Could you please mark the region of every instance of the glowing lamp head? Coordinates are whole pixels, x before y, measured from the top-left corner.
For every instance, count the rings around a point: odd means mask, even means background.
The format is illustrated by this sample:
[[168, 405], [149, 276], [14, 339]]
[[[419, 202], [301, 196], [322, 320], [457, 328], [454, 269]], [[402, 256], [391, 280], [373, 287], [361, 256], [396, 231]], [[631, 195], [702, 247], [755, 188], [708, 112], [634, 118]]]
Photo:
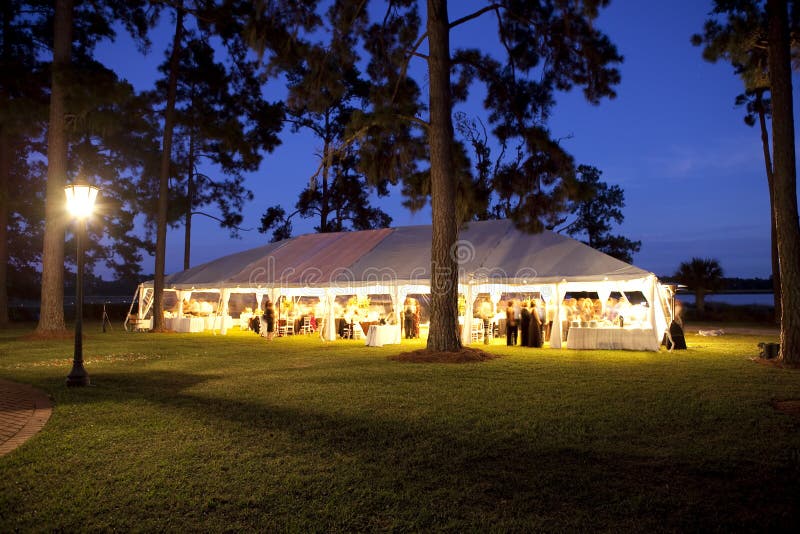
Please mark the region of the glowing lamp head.
[[81, 219], [88, 217], [92, 213], [99, 190], [98, 188], [90, 185], [75, 184], [66, 187], [65, 191], [68, 211], [75, 217]]

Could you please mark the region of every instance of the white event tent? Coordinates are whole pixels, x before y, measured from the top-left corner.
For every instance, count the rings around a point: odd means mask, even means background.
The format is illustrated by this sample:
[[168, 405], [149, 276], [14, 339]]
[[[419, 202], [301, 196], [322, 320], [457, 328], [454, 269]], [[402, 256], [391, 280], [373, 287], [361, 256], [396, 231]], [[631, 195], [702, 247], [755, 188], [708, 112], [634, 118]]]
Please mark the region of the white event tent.
[[[195, 292], [218, 293], [220, 316], [227, 316], [229, 296], [235, 293], [255, 294], [259, 303], [265, 294], [275, 303], [279, 297], [317, 296], [324, 305], [325, 315], [323, 338], [336, 340], [334, 306], [337, 295], [387, 294], [391, 297], [397, 328], [401, 328], [401, 311], [407, 295], [430, 293], [430, 268], [431, 226], [423, 225], [361, 231], [303, 235], [230, 255], [165, 277], [165, 291], [176, 291], [178, 304]], [[667, 328], [671, 313], [668, 287], [660, 285], [654, 274], [611, 257], [569, 237], [548, 231], [532, 234], [519, 231], [509, 219], [468, 223], [459, 233], [459, 239], [452, 253], [458, 261], [458, 285], [466, 303], [465, 317], [472, 317], [475, 298], [480, 294], [488, 294], [496, 308], [503, 293], [538, 293], [555, 311], [550, 347], [562, 347], [561, 304], [566, 294], [574, 292], [596, 292], [603, 303], [612, 292], [641, 292], [647, 302], [649, 327], [652, 331], [652, 347], [656, 350]], [[152, 311], [153, 281], [139, 286], [137, 317], [142, 320]], [[470, 330], [464, 327], [461, 338], [465, 344], [470, 343]], [[220, 321], [220, 333], [227, 331], [225, 321]]]

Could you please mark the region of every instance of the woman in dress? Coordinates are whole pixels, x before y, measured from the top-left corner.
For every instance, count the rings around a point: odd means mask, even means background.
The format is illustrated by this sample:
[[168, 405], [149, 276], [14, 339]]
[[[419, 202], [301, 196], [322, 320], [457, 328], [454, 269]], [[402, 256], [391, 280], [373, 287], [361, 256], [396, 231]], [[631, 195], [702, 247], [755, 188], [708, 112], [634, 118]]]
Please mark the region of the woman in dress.
[[530, 318], [531, 320], [530, 313], [528, 310], [527, 304], [524, 300], [521, 304], [519, 328], [520, 340], [520, 345], [524, 347], [529, 346], [529, 327], [531, 323]]

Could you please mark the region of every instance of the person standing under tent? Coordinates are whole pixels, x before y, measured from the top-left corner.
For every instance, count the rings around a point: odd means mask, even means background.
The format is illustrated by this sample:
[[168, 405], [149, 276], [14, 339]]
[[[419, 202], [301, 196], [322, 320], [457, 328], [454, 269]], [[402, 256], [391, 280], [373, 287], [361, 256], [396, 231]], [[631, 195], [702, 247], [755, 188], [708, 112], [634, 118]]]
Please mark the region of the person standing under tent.
[[420, 336], [420, 312], [421, 308], [416, 301], [412, 307], [413, 315], [413, 321], [412, 325], [413, 331], [413, 338], [418, 339]]
[[405, 339], [413, 339], [413, 330], [414, 314], [412, 310], [410, 303], [406, 308], [404, 314], [404, 321]]
[[508, 346], [512, 346], [516, 345], [517, 339], [517, 323], [514, 308], [514, 302], [513, 301], [508, 301], [506, 311], [506, 337]]
[[528, 310], [527, 304], [524, 300], [521, 304], [519, 328], [520, 345], [524, 347], [529, 346], [529, 335], [530, 337], [529, 327], [531, 324], [531, 314]]

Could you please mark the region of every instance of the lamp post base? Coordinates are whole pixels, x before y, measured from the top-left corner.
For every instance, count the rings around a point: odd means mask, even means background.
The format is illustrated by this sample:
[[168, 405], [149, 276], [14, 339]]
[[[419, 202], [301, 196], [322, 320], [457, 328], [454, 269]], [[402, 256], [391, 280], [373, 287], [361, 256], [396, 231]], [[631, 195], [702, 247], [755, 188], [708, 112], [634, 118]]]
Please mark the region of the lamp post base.
[[90, 380], [88, 374], [81, 363], [75, 362], [71, 371], [67, 377], [66, 383], [67, 387], [82, 387], [90, 385]]

